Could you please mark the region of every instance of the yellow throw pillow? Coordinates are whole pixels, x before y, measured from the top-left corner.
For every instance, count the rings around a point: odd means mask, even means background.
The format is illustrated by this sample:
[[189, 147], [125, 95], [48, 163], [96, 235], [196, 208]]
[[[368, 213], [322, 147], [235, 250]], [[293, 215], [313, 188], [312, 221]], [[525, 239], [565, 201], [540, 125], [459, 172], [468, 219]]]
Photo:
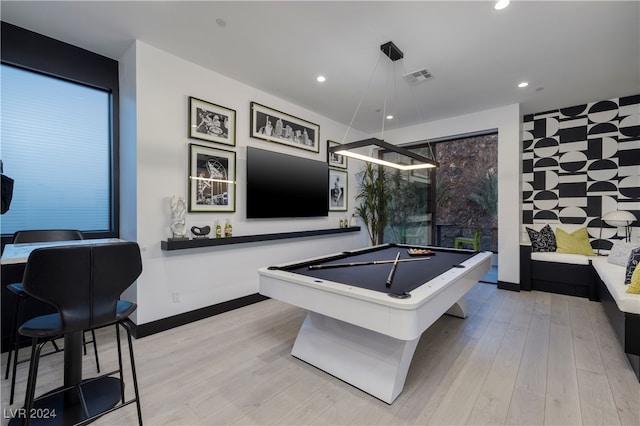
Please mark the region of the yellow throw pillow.
[[635, 294], [640, 294], [640, 267], [636, 266], [631, 278], [631, 283], [627, 286], [626, 293]]
[[559, 228], [556, 229], [556, 240], [557, 248], [556, 252], [560, 253], [583, 254], [581, 255], [593, 256], [595, 255], [589, 241], [588, 234], [586, 227], [583, 227], [570, 234]]

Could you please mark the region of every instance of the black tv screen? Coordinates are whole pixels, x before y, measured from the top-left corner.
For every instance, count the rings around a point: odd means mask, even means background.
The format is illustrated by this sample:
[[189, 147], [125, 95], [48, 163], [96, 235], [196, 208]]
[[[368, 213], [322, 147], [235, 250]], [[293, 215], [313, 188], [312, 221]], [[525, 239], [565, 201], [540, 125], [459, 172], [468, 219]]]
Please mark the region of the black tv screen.
[[328, 216], [328, 175], [329, 171], [327, 162], [299, 157], [251, 147], [247, 147], [247, 183], [246, 192], [247, 218], [280, 218]]

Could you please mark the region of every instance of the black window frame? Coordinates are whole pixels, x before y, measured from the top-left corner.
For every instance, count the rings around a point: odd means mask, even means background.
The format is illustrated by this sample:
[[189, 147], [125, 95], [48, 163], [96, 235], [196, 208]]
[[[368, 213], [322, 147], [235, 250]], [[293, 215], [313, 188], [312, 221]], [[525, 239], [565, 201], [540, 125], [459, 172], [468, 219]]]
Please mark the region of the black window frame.
[[[119, 84], [118, 61], [5, 22], [0, 22], [0, 61], [4, 64], [12, 66], [106, 91], [110, 93], [111, 126], [110, 193], [110, 229], [106, 231], [83, 231], [84, 239], [101, 238], [118, 238], [120, 221], [119, 143]], [[12, 234], [1, 234], [2, 247], [11, 242]]]

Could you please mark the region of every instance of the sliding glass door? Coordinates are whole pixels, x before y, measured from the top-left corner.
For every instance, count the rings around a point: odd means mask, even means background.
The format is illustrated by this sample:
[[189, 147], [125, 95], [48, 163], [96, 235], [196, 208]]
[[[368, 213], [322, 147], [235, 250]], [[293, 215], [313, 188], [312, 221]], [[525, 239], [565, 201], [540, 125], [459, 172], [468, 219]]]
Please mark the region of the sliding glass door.
[[[441, 165], [437, 168], [402, 172], [389, 168], [385, 169], [387, 193], [389, 197], [387, 225], [384, 232], [384, 242], [389, 242], [467, 248], [497, 252], [497, 135], [494, 131], [483, 134], [466, 136], [429, 143], [425, 142], [403, 147], [426, 157], [435, 158]], [[386, 160], [403, 162], [396, 153], [382, 152], [381, 157]]]
[[[433, 188], [432, 183], [433, 169], [425, 169], [410, 171], [401, 171], [394, 169], [387, 169], [385, 186], [389, 195], [388, 210], [388, 220], [384, 235], [384, 242], [404, 243], [418, 245], [432, 245], [433, 213]], [[409, 148], [414, 152], [429, 158], [433, 157], [431, 149], [427, 146]], [[397, 153], [381, 153], [383, 159], [391, 161], [399, 161]]]

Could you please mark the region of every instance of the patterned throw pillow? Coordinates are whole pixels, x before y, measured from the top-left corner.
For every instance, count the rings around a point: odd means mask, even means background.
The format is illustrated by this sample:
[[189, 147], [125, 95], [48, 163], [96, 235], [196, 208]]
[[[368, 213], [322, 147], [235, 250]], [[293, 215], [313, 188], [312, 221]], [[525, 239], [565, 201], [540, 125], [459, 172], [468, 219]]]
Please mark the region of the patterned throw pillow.
[[580, 254], [588, 256], [593, 256], [595, 255], [589, 241], [588, 232], [585, 226], [570, 234], [559, 228], [556, 229], [557, 252], [562, 253]]
[[635, 294], [640, 294], [640, 267], [636, 267], [632, 275], [631, 281], [630, 285], [626, 288], [626, 293]]
[[629, 242], [626, 242], [622, 240], [616, 240], [613, 244], [607, 260], [609, 263], [621, 266], [626, 266], [630, 257], [632, 250], [638, 246]]
[[556, 252], [556, 240], [555, 235], [551, 227], [547, 224], [538, 232], [533, 229], [526, 227], [527, 232], [529, 236], [532, 246], [532, 252]]
[[625, 284], [630, 284], [631, 282], [632, 275], [637, 266], [640, 261], [640, 247], [633, 249], [629, 258], [626, 268], [625, 280]]

